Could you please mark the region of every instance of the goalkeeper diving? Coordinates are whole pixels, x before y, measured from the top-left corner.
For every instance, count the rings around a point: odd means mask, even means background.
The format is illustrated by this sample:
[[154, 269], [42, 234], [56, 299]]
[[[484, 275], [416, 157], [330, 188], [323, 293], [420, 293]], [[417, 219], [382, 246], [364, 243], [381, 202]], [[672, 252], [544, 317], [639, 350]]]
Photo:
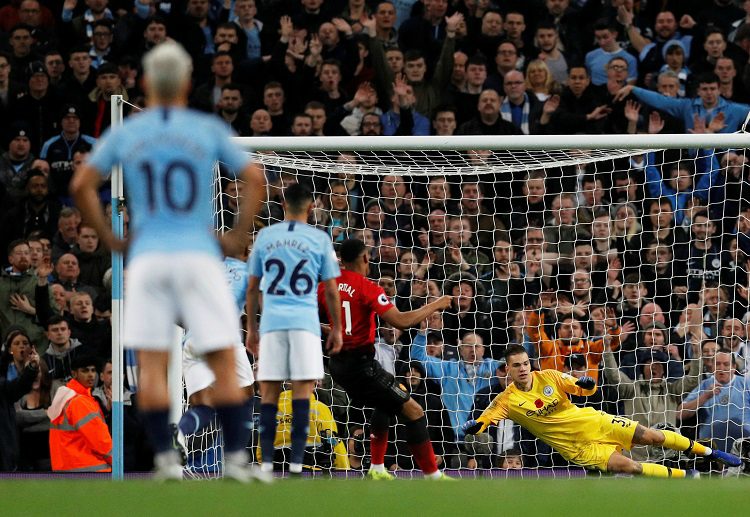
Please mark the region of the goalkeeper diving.
[[630, 419], [605, 413], [589, 407], [581, 408], [571, 402], [568, 395], [589, 396], [597, 392], [596, 380], [587, 376], [579, 378], [554, 370], [532, 371], [528, 354], [521, 345], [510, 345], [506, 351], [507, 370], [512, 382], [505, 391], [498, 395], [477, 419], [466, 422], [462, 427], [466, 434], [477, 434], [485, 431], [489, 425], [509, 418], [552, 447], [566, 459], [585, 468], [605, 472], [661, 477], [685, 477], [695, 473], [652, 463], [637, 462], [622, 454], [623, 449], [629, 450], [633, 444], [659, 446], [708, 458], [735, 467], [742, 464], [740, 458], [719, 450], [714, 450], [672, 431], [647, 428]]

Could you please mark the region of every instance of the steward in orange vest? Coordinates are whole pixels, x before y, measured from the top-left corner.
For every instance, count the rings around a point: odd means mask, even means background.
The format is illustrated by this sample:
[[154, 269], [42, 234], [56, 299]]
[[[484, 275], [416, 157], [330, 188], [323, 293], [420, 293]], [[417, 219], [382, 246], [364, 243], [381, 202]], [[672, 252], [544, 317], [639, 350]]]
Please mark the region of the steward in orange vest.
[[111, 472], [112, 455], [112, 440], [106, 423], [97, 402], [91, 395], [91, 391], [96, 381], [96, 358], [81, 356], [74, 359], [71, 366], [73, 378], [66, 385], [58, 390], [47, 412], [51, 422], [49, 438], [52, 470], [59, 472]]

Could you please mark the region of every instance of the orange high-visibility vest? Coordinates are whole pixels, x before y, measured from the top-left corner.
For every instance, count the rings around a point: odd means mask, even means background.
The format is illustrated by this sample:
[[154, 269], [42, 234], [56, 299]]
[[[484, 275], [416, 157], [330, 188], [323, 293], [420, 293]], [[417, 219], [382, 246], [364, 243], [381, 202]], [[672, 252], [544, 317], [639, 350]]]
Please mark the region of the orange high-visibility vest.
[[98, 404], [88, 389], [73, 378], [65, 387], [59, 389], [48, 412], [51, 422], [49, 437], [52, 470], [62, 472], [111, 472], [112, 454], [112, 440], [107, 426]]

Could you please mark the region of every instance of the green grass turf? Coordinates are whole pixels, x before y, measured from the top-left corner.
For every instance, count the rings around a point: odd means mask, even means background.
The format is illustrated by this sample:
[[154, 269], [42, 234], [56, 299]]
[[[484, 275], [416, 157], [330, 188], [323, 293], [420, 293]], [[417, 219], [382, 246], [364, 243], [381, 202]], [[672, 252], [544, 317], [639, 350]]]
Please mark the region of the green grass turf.
[[203, 516], [222, 517], [231, 515], [256, 516], [264, 515], [309, 517], [316, 515], [395, 515], [409, 517], [439, 515], [471, 515], [477, 517], [490, 515], [601, 516], [626, 515], [630, 517], [677, 515], [721, 516], [750, 515], [750, 479], [663, 480], [618, 478], [590, 479], [498, 479], [445, 481], [403, 480], [376, 482], [361, 480], [283, 480], [269, 486], [256, 484], [244, 485], [218, 481], [163, 484], [147, 481], [108, 482], [104, 481], [0, 481], [0, 515], [82, 516], [86, 515], [135, 517], [155, 515]]

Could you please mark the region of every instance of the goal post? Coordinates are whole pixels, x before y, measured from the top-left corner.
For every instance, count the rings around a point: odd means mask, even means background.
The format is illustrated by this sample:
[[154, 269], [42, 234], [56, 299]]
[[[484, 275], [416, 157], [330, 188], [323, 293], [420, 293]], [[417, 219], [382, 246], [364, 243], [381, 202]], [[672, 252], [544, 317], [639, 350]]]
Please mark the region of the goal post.
[[[266, 167], [270, 197], [260, 216], [266, 224], [282, 219], [281, 192], [286, 182], [302, 180], [312, 187], [316, 198], [313, 222], [339, 240], [342, 235], [364, 238], [379, 264], [373, 273], [403, 311], [416, 307], [438, 290], [449, 289], [467, 283], [472, 302], [463, 313], [475, 316], [470, 327], [457, 314], [429, 323], [431, 333], [443, 339], [444, 360], [458, 362], [462, 355], [456, 341], [472, 330], [485, 339], [486, 357], [498, 359], [504, 346], [513, 339], [526, 346], [537, 363], [546, 358], [528, 336], [527, 302], [535, 302], [541, 287], [554, 289], [558, 305], [571, 304], [575, 284], [570, 282], [589, 253], [599, 269], [590, 271], [590, 289], [605, 293], [605, 299], [589, 300], [585, 314], [574, 314], [588, 342], [602, 336], [602, 319], [591, 315], [599, 308], [616, 308], [618, 321], [655, 319], [653, 308], [624, 315], [622, 291], [634, 279], [606, 273], [630, 267], [643, 271], [631, 261], [645, 259], [646, 251], [665, 254], [677, 266], [676, 250], [686, 242], [665, 244], [646, 240], [648, 219], [660, 215], [637, 212], [671, 196], [645, 176], [646, 165], [656, 167], [665, 183], [687, 180], [680, 171], [670, 178], [671, 170], [687, 169], [699, 204], [705, 196], [719, 254], [736, 253], [730, 246], [734, 229], [727, 221], [738, 219], [743, 226], [734, 244], [750, 254], [750, 241], [742, 236], [750, 231], [750, 213], [745, 221], [726, 200], [711, 195], [733, 167], [747, 179], [745, 150], [750, 147], [749, 134], [464, 136], [436, 137], [270, 137], [235, 138], [235, 142]], [[451, 387], [429, 371], [422, 355], [409, 353], [410, 347], [422, 346], [412, 332], [399, 336], [392, 328], [379, 328], [377, 357], [407, 383], [421, 364], [423, 379], [416, 394], [426, 406], [432, 438], [444, 467], [466, 467], [467, 458], [493, 456], [485, 466], [498, 466], [496, 459], [519, 447], [525, 468], [552, 469], [561, 465], [563, 477], [575, 474], [527, 434], [508, 424], [492, 429], [490, 442], [471, 443], [454, 435], [460, 420], [471, 414], [472, 407], [450, 403]], [[717, 339], [725, 346], [733, 346], [735, 334], [742, 333], [741, 346], [747, 347], [746, 323], [737, 307], [748, 307], [736, 293], [749, 285], [738, 273], [736, 284], [720, 275], [717, 290], [712, 282], [695, 284], [671, 270], [667, 277], [637, 277], [635, 283], [649, 303], [681, 297], [683, 292], [663, 293], [664, 285], [688, 286], [696, 307], [668, 306], [667, 331], [704, 330], [729, 320], [740, 320], [742, 327], [723, 335], [703, 336], [701, 344]], [[590, 356], [599, 354], [588, 349], [564, 358], [560, 367], [577, 374], [594, 368], [607, 398], [597, 402], [614, 414], [666, 426], [675, 420], [675, 404], [643, 414], [625, 414], [634, 408], [606, 365], [608, 357], [589, 363]], [[353, 407], [344, 393], [326, 378], [317, 393], [330, 409], [353, 468], [367, 463], [366, 409]], [[113, 255], [113, 479], [122, 478], [122, 296], [123, 265], [121, 256]], [[236, 216], [237, 193], [217, 163], [212, 180], [217, 231], [228, 229]], [[214, 428], [188, 440], [189, 454], [206, 452], [208, 457], [195, 476], [213, 476], [221, 469], [221, 434]], [[699, 421], [683, 430], [699, 439], [708, 424], [707, 439], [750, 439], [748, 428], [730, 429], [732, 421]], [[537, 284], [533, 290], [524, 282], [522, 292], [498, 290], [492, 274], [501, 263], [515, 280], [518, 269]], [[122, 170], [116, 167], [112, 175], [113, 230], [122, 236], [125, 194], [122, 190]], [[394, 422], [388, 458], [402, 469], [411, 472], [402, 425]], [[612, 235], [611, 252], [597, 248], [605, 239], [591, 235], [595, 221], [578, 219], [587, 209], [590, 216], [609, 214], [608, 230]], [[637, 353], [646, 338], [643, 324], [622, 374], [637, 376], [645, 365]], [[690, 226], [673, 221], [680, 212], [683, 221], [701, 210], [691, 204], [674, 207], [670, 229], [690, 236]], [[472, 381], [490, 394], [497, 390], [497, 375], [477, 375], [474, 367]], [[441, 215], [446, 238], [432, 242], [430, 214]], [[572, 202], [576, 218], [564, 233], [553, 220], [570, 208]], [[667, 340], [680, 347], [683, 370], [704, 356], [688, 357], [690, 346]], [[685, 458], [671, 458], [658, 451], [641, 451], [649, 460], [684, 463]], [[333, 462], [332, 452], [324, 447], [312, 459], [321, 468]], [[561, 321], [545, 329], [554, 340], [567, 314], [553, 310], [548, 314]], [[123, 100], [113, 96], [113, 124], [122, 119]], [[509, 240], [515, 259], [495, 247], [496, 237]], [[541, 180], [543, 191], [523, 195], [531, 177]], [[431, 192], [431, 179], [444, 177], [448, 187]], [[349, 204], [342, 211], [331, 207], [343, 194]], [[315, 442], [319, 445], [337, 443], [330, 433]], [[404, 186], [410, 208], [406, 213], [397, 212], [405, 199]], [[634, 203], [627, 197], [629, 188], [643, 197]], [[728, 150], [740, 158], [729, 164], [725, 157]], [[619, 282], [619, 294], [607, 291], [615, 281]], [[616, 190], [623, 198], [617, 202], [607, 197]], [[733, 301], [732, 312], [715, 311]], [[536, 243], [527, 228], [541, 231]], [[621, 242], [632, 242], [635, 248], [618, 248]], [[429, 344], [427, 354], [434, 356], [438, 347]], [[621, 380], [633, 386], [639, 379], [628, 377]], [[627, 253], [627, 265], [614, 260]], [[450, 257], [449, 248], [457, 248], [460, 256]], [[484, 205], [481, 215], [472, 210], [477, 204]], [[424, 260], [430, 266], [416, 276]], [[553, 242], [554, 250], [537, 250]], [[704, 325], [700, 317], [717, 318]], [[396, 256], [392, 264], [381, 258]], [[671, 367], [668, 346], [666, 367]], [[647, 264], [650, 271], [660, 264]]]
[[[675, 198], [672, 228], [688, 238], [685, 242], [670, 241], [671, 261], [680, 262], [674, 251], [692, 245], [690, 230], [684, 221], [704, 203], [711, 223], [718, 228], [714, 239], [721, 257], [730, 228], [725, 228], [719, 195], [727, 165], [720, 162], [730, 151], [744, 162], [750, 136], [745, 133], [726, 134], [636, 135], [567, 135], [411, 137], [258, 137], [234, 139], [267, 169], [270, 198], [262, 217], [266, 225], [282, 218], [280, 193], [287, 181], [303, 181], [313, 189], [316, 201], [312, 222], [330, 233], [336, 241], [342, 235], [369, 238], [374, 261], [390, 247], [396, 263], [380, 263], [371, 276], [387, 287], [394, 283], [393, 299], [402, 310], [412, 309], [428, 298], [430, 274], [444, 267], [435, 280], [441, 292], [469, 280], [470, 295], [483, 302], [467, 309], [477, 316], [466, 329], [458, 317], [459, 328], [441, 328], [448, 362], [462, 358], [455, 341], [474, 329], [485, 340], [486, 357], [500, 359], [502, 349], [514, 334], [540, 367], [558, 366], [566, 371], [595, 372], [603, 389], [605, 400], [579, 401], [646, 424], [675, 426], [676, 402], [650, 414], [624, 414], [634, 409], [614, 380], [619, 371], [627, 371], [621, 381], [638, 390], [645, 359], [643, 341], [646, 331], [665, 330], [665, 382], [674, 382], [669, 344], [679, 346], [682, 376], [688, 367], [703, 368], [688, 342], [671, 343], [690, 302], [711, 318], [714, 312], [702, 291], [714, 283], [708, 279], [697, 283], [690, 274], [689, 292], [672, 304], [657, 281], [682, 282], [682, 278], [645, 277], [642, 255], [653, 243], [658, 252], [662, 241], [645, 236], [649, 206]], [[538, 343], [529, 342], [526, 304], [538, 297], [538, 289], [522, 293], [511, 308], [502, 298], [514, 295], [493, 290], [493, 272], [499, 261], [493, 254], [496, 237], [509, 240], [517, 260], [514, 269], [525, 270], [533, 247], [518, 242], [528, 232], [518, 221], [526, 221], [526, 227], [538, 228], [544, 240], [537, 285], [544, 289], [555, 289], [558, 308], [548, 314], [559, 322], [544, 329], [554, 342], [559, 325], [572, 313], [581, 328], [586, 348], [557, 359], [544, 356]], [[493, 432], [491, 444], [470, 445], [457, 437], [448, 466], [466, 466], [465, 456], [490, 450], [495, 455], [520, 446], [527, 466], [554, 467], [559, 460], [549, 450], [540, 450], [530, 436], [509, 425]], [[444, 233], [461, 233], [459, 221], [468, 218], [472, 236], [456, 245], [468, 267], [431, 266], [425, 278], [428, 287], [404, 287], [425, 256], [442, 253], [455, 243], [434, 244], [428, 235], [430, 210], [442, 207], [447, 226]], [[617, 309], [617, 322], [634, 321], [638, 334], [615, 357], [615, 368], [609, 370], [594, 342], [604, 335], [602, 314], [609, 308]], [[388, 346], [378, 347], [378, 357], [391, 365], [396, 374], [403, 374], [417, 355], [404, 352], [415, 339], [413, 334], [394, 338], [394, 330], [380, 327], [378, 340], [404, 345], [400, 355], [387, 352]], [[597, 291], [597, 297], [586, 300], [582, 314], [559, 308], [577, 298], [572, 279], [586, 261], [585, 253], [596, 255], [598, 269], [587, 272], [590, 292]], [[442, 396], [454, 435], [471, 411], [459, 404], [449, 407], [450, 387], [432, 375], [424, 360], [422, 366], [438, 397]], [[488, 228], [464, 205], [462, 184], [478, 184], [486, 217], [510, 227]], [[749, 430], [724, 429], [730, 436], [719, 436], [721, 424], [698, 422], [684, 432], [705, 439], [704, 425], [711, 427], [708, 438], [727, 446], [735, 438], [750, 438]], [[543, 179], [541, 220], [530, 217], [528, 197], [519, 186], [531, 177]], [[603, 239], [592, 235], [593, 218], [606, 212], [610, 232], [618, 232], [607, 251], [591, 249]], [[445, 177], [449, 192], [444, 204], [431, 202], [428, 184], [434, 177]], [[646, 301], [625, 315], [622, 290], [633, 282]], [[692, 190], [669, 192], [671, 170], [687, 170]], [[333, 184], [344, 184], [342, 191], [357, 208], [332, 208]], [[654, 308], [640, 309], [657, 302], [671, 305], [657, 308], [667, 325], [645, 328]], [[554, 223], [555, 214], [570, 201], [576, 213], [574, 223]], [[339, 423], [339, 435], [346, 437], [366, 423], [350, 419]], [[319, 391], [327, 403], [336, 404], [342, 395], [331, 386]], [[662, 451], [638, 451], [642, 458], [666, 461]], [[394, 451], [396, 464], [406, 465], [404, 442]], [[600, 202], [617, 188], [624, 189], [623, 200]], [[742, 314], [719, 313], [713, 327]], [[350, 406], [332, 408], [335, 418], [352, 413]], [[227, 193], [217, 195], [222, 216], [226, 216]], [[607, 276], [615, 267], [637, 274], [636, 280], [623, 274]], [[412, 207], [404, 213], [387, 213], [403, 201]], [[628, 187], [641, 192], [642, 199], [629, 199]], [[719, 277], [720, 291], [735, 290]], [[701, 341], [723, 340], [717, 335], [703, 335]], [[662, 356], [652, 352], [650, 362], [661, 361]], [[580, 211], [588, 212], [590, 220], [579, 220]], [[656, 170], [662, 176], [658, 183], [651, 175]], [[387, 222], [379, 231], [373, 221]], [[532, 451], [551, 460], [530, 457]], [[637, 250], [617, 247], [637, 244]], [[409, 267], [399, 260], [408, 255]], [[380, 188], [389, 183], [387, 196]], [[397, 441], [404, 437], [395, 427]]]

